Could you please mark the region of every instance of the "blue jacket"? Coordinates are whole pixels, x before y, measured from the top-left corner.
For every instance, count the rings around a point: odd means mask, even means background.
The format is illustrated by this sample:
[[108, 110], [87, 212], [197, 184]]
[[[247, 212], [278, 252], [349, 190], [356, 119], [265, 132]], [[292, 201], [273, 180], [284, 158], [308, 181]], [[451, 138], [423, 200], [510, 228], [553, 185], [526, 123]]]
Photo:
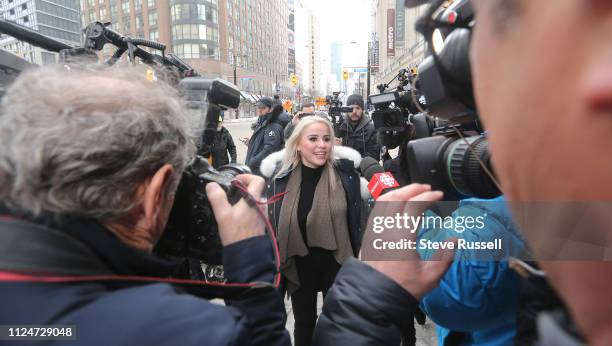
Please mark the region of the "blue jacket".
[[[251, 290], [227, 300], [225, 307], [188, 293], [186, 288], [164, 283], [146, 283], [97, 281], [78, 283], [45, 283], [0, 281], [0, 325], [76, 325], [77, 340], [65, 342], [71, 345], [290, 345], [290, 338], [284, 327], [285, 311], [278, 289]], [[0, 251], [0, 271], [11, 271], [38, 265], [32, 260], [44, 252], [47, 258], [39, 264], [53, 267], [53, 263], [64, 263], [59, 267], [49, 269], [54, 273], [71, 274], [75, 269], [88, 267], [88, 272], [99, 272], [111, 275], [166, 276], [172, 266], [152, 255], [130, 248], [97, 223], [76, 223], [60, 230], [48, 228], [38, 224], [12, 220], [0, 220]], [[269, 238], [262, 236], [235, 243], [223, 249], [223, 263], [229, 282], [271, 282], [276, 271]], [[16, 246], [18, 238], [27, 233], [33, 246]], [[51, 247], [52, 241], [62, 246]], [[21, 340], [14, 345], [24, 345]]]
[[[518, 303], [518, 277], [509, 267], [507, 261], [487, 261], [482, 258], [474, 259], [473, 250], [456, 250], [455, 261], [442, 279], [438, 287], [421, 299], [421, 308], [438, 326], [439, 345], [455, 344], [459, 340], [461, 345], [512, 345], [516, 329], [515, 322]], [[502, 236], [506, 255], [517, 255], [516, 251], [524, 247], [522, 238], [518, 232], [505, 205], [504, 199], [501, 197], [493, 200], [484, 200], [470, 199], [461, 201], [458, 209], [453, 213], [451, 217], [487, 215], [486, 228], [482, 230], [465, 230], [459, 237], [468, 240], [486, 240], [480, 232]], [[458, 236], [452, 229], [429, 228], [421, 230], [420, 238], [440, 240]], [[432, 253], [422, 252], [422, 257], [428, 257]]]

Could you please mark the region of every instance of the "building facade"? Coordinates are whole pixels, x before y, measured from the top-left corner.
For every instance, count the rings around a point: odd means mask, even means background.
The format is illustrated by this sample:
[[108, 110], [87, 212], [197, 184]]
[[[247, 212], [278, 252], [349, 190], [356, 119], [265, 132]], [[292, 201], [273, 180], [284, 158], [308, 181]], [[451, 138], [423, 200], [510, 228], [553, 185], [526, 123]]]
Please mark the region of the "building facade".
[[[371, 85], [373, 86], [390, 81], [398, 72], [402, 68], [417, 66], [424, 59], [426, 46], [423, 37], [414, 30], [415, 21], [425, 12], [427, 5], [411, 9], [404, 8], [404, 0], [372, 0], [372, 28], [371, 47], [374, 47], [370, 55], [372, 76]], [[376, 89], [372, 87], [370, 92], [375, 93]]]
[[[235, 83], [241, 90], [261, 95], [270, 95], [278, 91], [282, 94], [289, 94], [288, 57], [287, 32], [289, 16], [287, 0], [260, 0], [256, 1], [236, 0], [81, 0], [83, 23], [89, 23], [95, 20], [111, 23], [113, 29], [126, 35], [160, 41], [166, 45], [167, 49], [186, 61], [204, 76], [222, 78]], [[106, 55], [112, 54], [112, 46], [104, 49]]]
[[322, 84], [321, 79], [322, 72], [321, 69], [321, 55], [320, 32], [319, 20], [314, 11], [310, 10], [308, 13], [308, 48], [307, 58], [308, 74], [305, 79], [307, 89], [312, 97], [317, 97], [322, 96], [323, 92], [321, 89]]
[[[1, 0], [1, 7], [3, 18], [25, 26], [70, 45], [77, 46], [81, 44], [81, 31], [80, 10], [78, 0]], [[57, 54], [39, 48], [5, 35], [0, 35], [0, 48], [14, 53], [33, 63], [40, 65], [57, 62]]]

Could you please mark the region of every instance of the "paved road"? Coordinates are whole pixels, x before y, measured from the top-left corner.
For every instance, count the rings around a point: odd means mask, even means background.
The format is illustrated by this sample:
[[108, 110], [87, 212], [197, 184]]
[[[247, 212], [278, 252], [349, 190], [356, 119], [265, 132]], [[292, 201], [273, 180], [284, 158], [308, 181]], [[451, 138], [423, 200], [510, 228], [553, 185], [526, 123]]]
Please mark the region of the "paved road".
[[[239, 163], [244, 163], [247, 151], [247, 146], [240, 142], [238, 138], [245, 137], [250, 137], [252, 133], [251, 126], [251, 122], [241, 122], [239, 123], [229, 123], [225, 124], [233, 138], [237, 149], [237, 158]], [[434, 326], [432, 322], [428, 320], [424, 326], [416, 325], [417, 335], [417, 346], [432, 346], [437, 345]], [[288, 315], [287, 325], [286, 326], [291, 335], [293, 342], [293, 334], [294, 324], [293, 313], [290, 300], [286, 299], [285, 304]], [[319, 313], [320, 313], [322, 304], [322, 295], [319, 293], [318, 306]]]
[[247, 146], [238, 140], [242, 137], [250, 137], [252, 133], [251, 126], [251, 122], [242, 122], [238, 123], [228, 123], [224, 125], [229, 131], [232, 136], [237, 149], [237, 159], [239, 163], [244, 163], [246, 156], [247, 150]]

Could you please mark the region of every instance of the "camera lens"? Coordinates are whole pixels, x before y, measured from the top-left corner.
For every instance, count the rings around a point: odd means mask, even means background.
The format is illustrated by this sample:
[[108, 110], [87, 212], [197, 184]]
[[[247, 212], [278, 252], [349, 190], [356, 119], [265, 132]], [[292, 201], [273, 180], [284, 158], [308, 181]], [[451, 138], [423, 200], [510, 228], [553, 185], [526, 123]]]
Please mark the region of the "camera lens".
[[455, 189], [461, 194], [465, 196], [477, 196], [481, 198], [493, 198], [499, 196], [501, 193], [491, 178], [481, 166], [479, 159], [482, 161], [489, 172], [493, 172], [490, 157], [488, 140], [482, 136], [475, 136], [464, 139], [457, 139], [451, 144], [447, 148], [444, 155], [444, 160], [447, 171], [448, 178]]

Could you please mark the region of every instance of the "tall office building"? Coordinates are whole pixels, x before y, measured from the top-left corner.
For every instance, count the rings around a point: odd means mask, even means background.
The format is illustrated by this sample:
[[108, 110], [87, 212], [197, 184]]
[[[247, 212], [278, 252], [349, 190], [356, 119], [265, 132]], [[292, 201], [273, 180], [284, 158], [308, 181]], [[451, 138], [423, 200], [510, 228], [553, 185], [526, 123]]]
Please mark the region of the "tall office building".
[[[79, 5], [78, 0], [1, 0], [1, 7], [3, 18], [23, 25], [73, 46], [80, 45], [81, 36], [80, 31], [81, 27]], [[33, 63], [40, 65], [55, 62], [57, 58], [57, 54], [46, 51], [15, 39], [6, 35], [0, 35], [0, 48], [14, 53]]]
[[305, 81], [308, 89], [312, 95], [311, 96], [316, 97], [321, 96], [324, 92], [321, 88], [321, 58], [320, 35], [320, 28], [318, 18], [315, 12], [311, 10], [308, 14], [308, 60], [307, 67], [308, 65], [308, 74]]
[[421, 35], [417, 33], [414, 27], [415, 22], [425, 11], [427, 5], [411, 9], [404, 8], [404, 0], [372, 0], [372, 35], [371, 44], [374, 48], [371, 55], [372, 75], [372, 85], [388, 82], [402, 68], [417, 66], [424, 59], [425, 49], [425, 42]]
[[333, 74], [337, 85], [341, 85], [342, 80], [343, 66], [343, 51], [342, 42], [338, 41], [331, 42], [331, 68], [330, 73]]
[[[243, 90], [258, 94], [273, 94], [277, 83], [284, 95], [289, 93], [287, 29], [289, 16], [287, 0], [260, 0], [256, 1], [236, 0], [81, 0], [83, 22], [88, 23], [97, 20], [111, 23], [112, 28], [126, 35], [159, 41], [165, 44], [168, 49], [182, 58], [204, 76], [211, 77], [219, 77], [234, 82]], [[105, 53], [112, 54], [109, 46]]]

